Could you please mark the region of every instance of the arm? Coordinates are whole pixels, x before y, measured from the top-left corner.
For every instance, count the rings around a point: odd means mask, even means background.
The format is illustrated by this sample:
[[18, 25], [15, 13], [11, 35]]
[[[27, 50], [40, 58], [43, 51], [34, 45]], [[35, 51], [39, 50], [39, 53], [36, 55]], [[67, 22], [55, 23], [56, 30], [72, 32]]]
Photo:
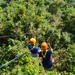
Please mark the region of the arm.
[[[51, 52], [52, 54], [53, 52], [53, 50], [50, 43], [50, 37], [48, 37], [48, 45], [49, 49]], [[52, 56], [52, 61], [54, 64], [54, 58]]]
[[48, 42], [47, 40], [48, 44], [49, 50], [51, 50], [53, 54], [53, 50], [50, 43], [50, 37], [48, 37]]
[[42, 51], [40, 50], [36, 51], [39, 53]]
[[29, 43], [28, 45], [28, 49], [31, 50], [30, 45]]

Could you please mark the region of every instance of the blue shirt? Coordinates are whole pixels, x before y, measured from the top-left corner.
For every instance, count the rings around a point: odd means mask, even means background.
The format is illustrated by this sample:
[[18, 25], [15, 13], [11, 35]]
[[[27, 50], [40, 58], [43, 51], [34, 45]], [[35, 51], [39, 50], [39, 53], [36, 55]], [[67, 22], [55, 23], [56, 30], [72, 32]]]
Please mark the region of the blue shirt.
[[[49, 68], [52, 67], [52, 62], [50, 58], [51, 58], [52, 51], [50, 50], [48, 50], [44, 59], [42, 53], [42, 51], [38, 54], [40, 55], [38, 56], [43, 58], [42, 60], [42, 63], [45, 68]], [[43, 54], [45, 54], [45, 51], [43, 51]]]
[[35, 46], [32, 48], [31, 49], [31, 44], [28, 44], [28, 47], [32, 54], [37, 54], [37, 51], [40, 49], [36, 46]]

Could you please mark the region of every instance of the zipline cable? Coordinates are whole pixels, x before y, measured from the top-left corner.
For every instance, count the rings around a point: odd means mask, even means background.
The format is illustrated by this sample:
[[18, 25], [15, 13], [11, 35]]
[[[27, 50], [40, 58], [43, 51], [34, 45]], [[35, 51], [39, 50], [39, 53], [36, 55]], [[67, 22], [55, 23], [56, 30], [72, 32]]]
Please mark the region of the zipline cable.
[[1, 66], [0, 65], [0, 69], [9, 64], [17, 59], [18, 59], [22, 56], [29, 52], [29, 50], [24, 53], [18, 56], [11, 60], [7, 62]]
[[2, 35], [4, 36], [0, 36], [0, 38], [4, 38], [13, 37], [15, 36], [9, 35]]
[[[0, 38], [6, 38], [13, 37], [20, 36], [20, 35], [0, 35]], [[24, 35], [21, 35], [22, 36], [32, 34], [34, 33], [24, 33]]]

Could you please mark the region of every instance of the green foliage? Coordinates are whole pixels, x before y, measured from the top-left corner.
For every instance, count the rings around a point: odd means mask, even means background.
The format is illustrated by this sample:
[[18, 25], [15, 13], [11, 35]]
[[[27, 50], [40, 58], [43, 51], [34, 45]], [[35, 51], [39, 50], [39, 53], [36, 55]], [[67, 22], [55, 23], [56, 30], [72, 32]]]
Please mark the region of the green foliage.
[[[2, 38], [0, 37], [0, 66], [6, 62], [11, 60], [12, 59], [28, 50], [27, 45], [29, 43], [29, 39], [34, 36], [33, 30], [34, 31], [36, 31], [37, 42], [36, 44], [40, 46], [42, 41], [47, 41], [48, 36], [49, 37], [51, 38], [50, 42], [52, 47], [54, 50], [54, 56], [53, 56], [55, 60], [54, 64], [54, 68], [52, 71], [48, 70], [47, 71], [41, 66], [39, 66], [38, 60], [41, 60], [37, 58], [33, 58], [30, 56], [30, 52], [23, 56], [19, 59], [13, 62], [7, 66], [1, 69], [0, 70], [0, 74], [5, 75], [5, 74], [12, 75], [51, 75], [49, 74], [54, 75], [58, 73], [59, 74], [62, 72], [66, 72], [67, 75], [68, 73], [68, 72], [72, 75], [74, 75], [75, 73], [75, 67], [74, 63], [75, 53], [75, 26], [74, 28], [75, 22], [75, 7], [74, 0], [0, 0], [0, 36], [5, 35], [9, 35], [9, 37], [7, 38]], [[29, 34], [24, 34], [27, 33]]]
[[57, 1], [59, 0], [55, 0], [50, 4], [49, 8], [49, 12], [53, 13], [51, 14], [56, 14], [59, 8], [63, 7], [66, 3], [64, 0], [61, 0]]

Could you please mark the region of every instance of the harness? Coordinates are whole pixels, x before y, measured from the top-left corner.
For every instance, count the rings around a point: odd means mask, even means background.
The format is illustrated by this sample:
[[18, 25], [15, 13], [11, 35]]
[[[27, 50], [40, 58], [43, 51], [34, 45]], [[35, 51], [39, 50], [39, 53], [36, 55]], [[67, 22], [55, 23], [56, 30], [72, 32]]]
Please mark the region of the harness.
[[34, 47], [35, 49], [35, 46], [30, 45], [31, 50], [32, 52]]
[[42, 50], [42, 53], [41, 51], [43, 58], [45, 58], [48, 51], [47, 49], [44, 54]]

